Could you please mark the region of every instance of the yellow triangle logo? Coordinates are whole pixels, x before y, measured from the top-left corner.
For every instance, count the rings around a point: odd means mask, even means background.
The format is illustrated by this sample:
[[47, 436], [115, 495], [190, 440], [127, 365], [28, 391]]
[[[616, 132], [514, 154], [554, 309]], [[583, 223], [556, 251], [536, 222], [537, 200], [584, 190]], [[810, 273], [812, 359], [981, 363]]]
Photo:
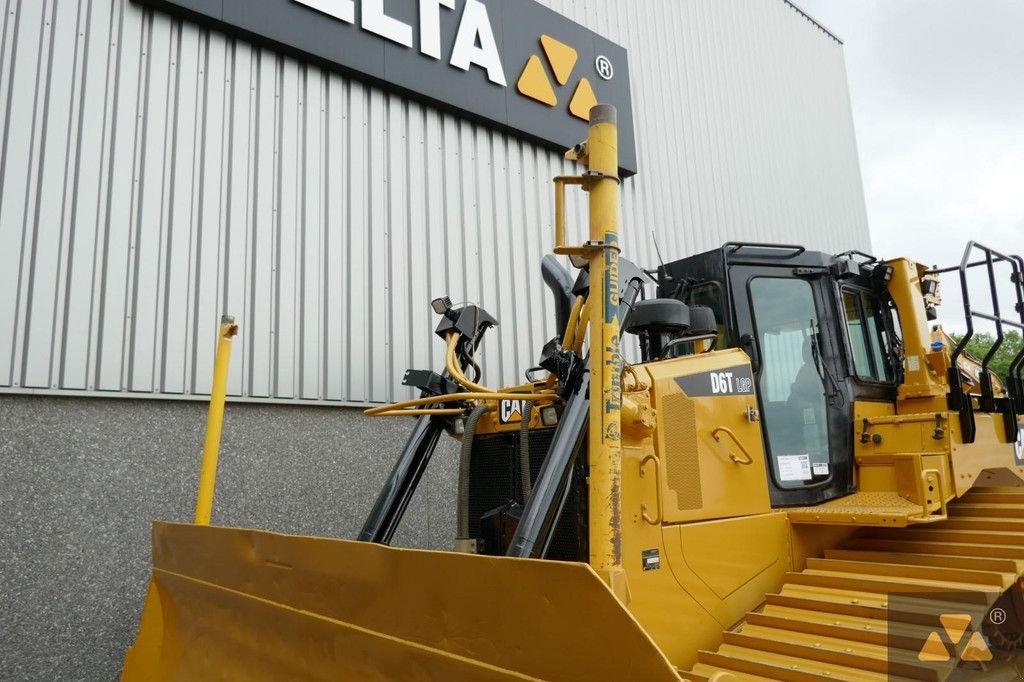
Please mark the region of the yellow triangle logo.
[[932, 632], [929, 636], [918, 655], [919, 660], [923, 662], [944, 662], [950, 660], [948, 651], [940, 636], [937, 632]]
[[975, 632], [970, 638], [962, 655], [960, 660], [967, 661], [974, 661], [985, 662], [993, 660], [993, 656], [986, 642], [979, 632]]
[[940, 621], [944, 628], [951, 642], [955, 645], [959, 643], [967, 629], [970, 626], [972, 617], [967, 614], [945, 614], [940, 616]]
[[[543, 54], [531, 55], [517, 83], [517, 89], [523, 95], [553, 108], [559, 104], [555, 88], [564, 86], [570, 81], [575, 68], [579, 60], [579, 54], [573, 47], [545, 34], [540, 37]], [[583, 77], [579, 82], [569, 104], [569, 114], [589, 123], [591, 109], [599, 103], [593, 86], [589, 79]], [[552, 85], [547, 66], [553, 74], [556, 85]]]
[[578, 60], [578, 54], [575, 49], [547, 35], [542, 35], [540, 40], [559, 85], [566, 85]]
[[537, 55], [532, 55], [529, 60], [517, 84], [517, 88], [520, 93], [535, 100], [553, 107], [557, 105], [557, 98], [540, 59]]
[[591, 110], [598, 105], [598, 100], [590, 83], [587, 78], [582, 78], [570, 103], [569, 107], [571, 114], [589, 123]]

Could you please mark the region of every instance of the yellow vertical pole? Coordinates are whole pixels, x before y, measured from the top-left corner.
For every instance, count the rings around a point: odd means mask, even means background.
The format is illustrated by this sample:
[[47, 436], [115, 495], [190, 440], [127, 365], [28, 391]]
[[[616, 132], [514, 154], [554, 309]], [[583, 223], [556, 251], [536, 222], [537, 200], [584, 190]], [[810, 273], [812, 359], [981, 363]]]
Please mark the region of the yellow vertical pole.
[[589, 247], [590, 311], [589, 337], [590, 341], [591, 404], [589, 434], [589, 490], [590, 564], [622, 598], [624, 577], [621, 553], [621, 383], [622, 361], [619, 344], [619, 280], [618, 275], [619, 189], [616, 109], [612, 106], [600, 105], [592, 109], [587, 149], [588, 166], [585, 187], [589, 193], [590, 235]]
[[219, 332], [207, 425], [194, 522], [198, 525], [209, 525], [211, 520], [212, 507], [215, 490], [229, 369], [233, 338], [239, 330], [232, 316], [224, 315], [221, 320]]

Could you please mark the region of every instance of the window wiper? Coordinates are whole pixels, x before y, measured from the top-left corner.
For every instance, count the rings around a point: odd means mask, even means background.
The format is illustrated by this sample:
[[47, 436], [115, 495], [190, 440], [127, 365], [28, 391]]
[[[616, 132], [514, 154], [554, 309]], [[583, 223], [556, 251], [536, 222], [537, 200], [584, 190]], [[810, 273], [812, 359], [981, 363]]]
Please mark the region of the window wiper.
[[845, 399], [840, 391], [838, 382], [829, 369], [823, 359], [822, 351], [820, 346], [821, 340], [820, 328], [817, 322], [812, 319], [810, 326], [812, 333], [812, 355], [816, 369], [821, 379], [826, 386], [827, 398], [831, 401], [838, 398], [839, 400], [836, 406], [841, 407], [845, 405]]

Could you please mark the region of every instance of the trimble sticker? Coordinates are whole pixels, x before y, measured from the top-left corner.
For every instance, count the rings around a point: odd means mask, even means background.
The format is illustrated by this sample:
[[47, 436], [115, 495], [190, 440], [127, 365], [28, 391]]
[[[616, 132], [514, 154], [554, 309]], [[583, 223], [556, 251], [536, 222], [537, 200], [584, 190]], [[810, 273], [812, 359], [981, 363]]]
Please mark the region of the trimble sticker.
[[720, 370], [687, 376], [676, 377], [675, 381], [688, 397], [706, 397], [736, 395], [752, 395], [754, 391], [751, 369], [749, 365], [740, 365]]

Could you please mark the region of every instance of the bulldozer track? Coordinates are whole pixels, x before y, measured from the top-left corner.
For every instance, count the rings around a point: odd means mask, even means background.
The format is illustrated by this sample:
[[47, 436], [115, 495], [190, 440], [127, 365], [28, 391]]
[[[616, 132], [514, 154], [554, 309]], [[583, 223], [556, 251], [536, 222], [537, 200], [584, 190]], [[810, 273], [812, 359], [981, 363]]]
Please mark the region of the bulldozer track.
[[[809, 559], [805, 570], [788, 574], [779, 592], [768, 595], [758, 610], [748, 613], [741, 625], [725, 634], [717, 651], [700, 651], [697, 665], [685, 677], [695, 680], [780, 680], [796, 682], [831, 680], [943, 680], [951, 674], [957, 660], [944, 667], [921, 660], [922, 647], [939, 627], [939, 614], [964, 612], [963, 595], [970, 595], [987, 610], [1001, 595], [1015, 586], [1024, 574], [1024, 493], [1019, 489], [989, 489], [972, 492], [949, 506], [949, 521], [911, 528], [866, 528], [819, 558]], [[1015, 641], [1012, 636], [996, 636], [993, 646]], [[925, 603], [917, 604], [903, 595], [927, 595]], [[956, 656], [962, 656], [964, 647], [952, 642]]]

